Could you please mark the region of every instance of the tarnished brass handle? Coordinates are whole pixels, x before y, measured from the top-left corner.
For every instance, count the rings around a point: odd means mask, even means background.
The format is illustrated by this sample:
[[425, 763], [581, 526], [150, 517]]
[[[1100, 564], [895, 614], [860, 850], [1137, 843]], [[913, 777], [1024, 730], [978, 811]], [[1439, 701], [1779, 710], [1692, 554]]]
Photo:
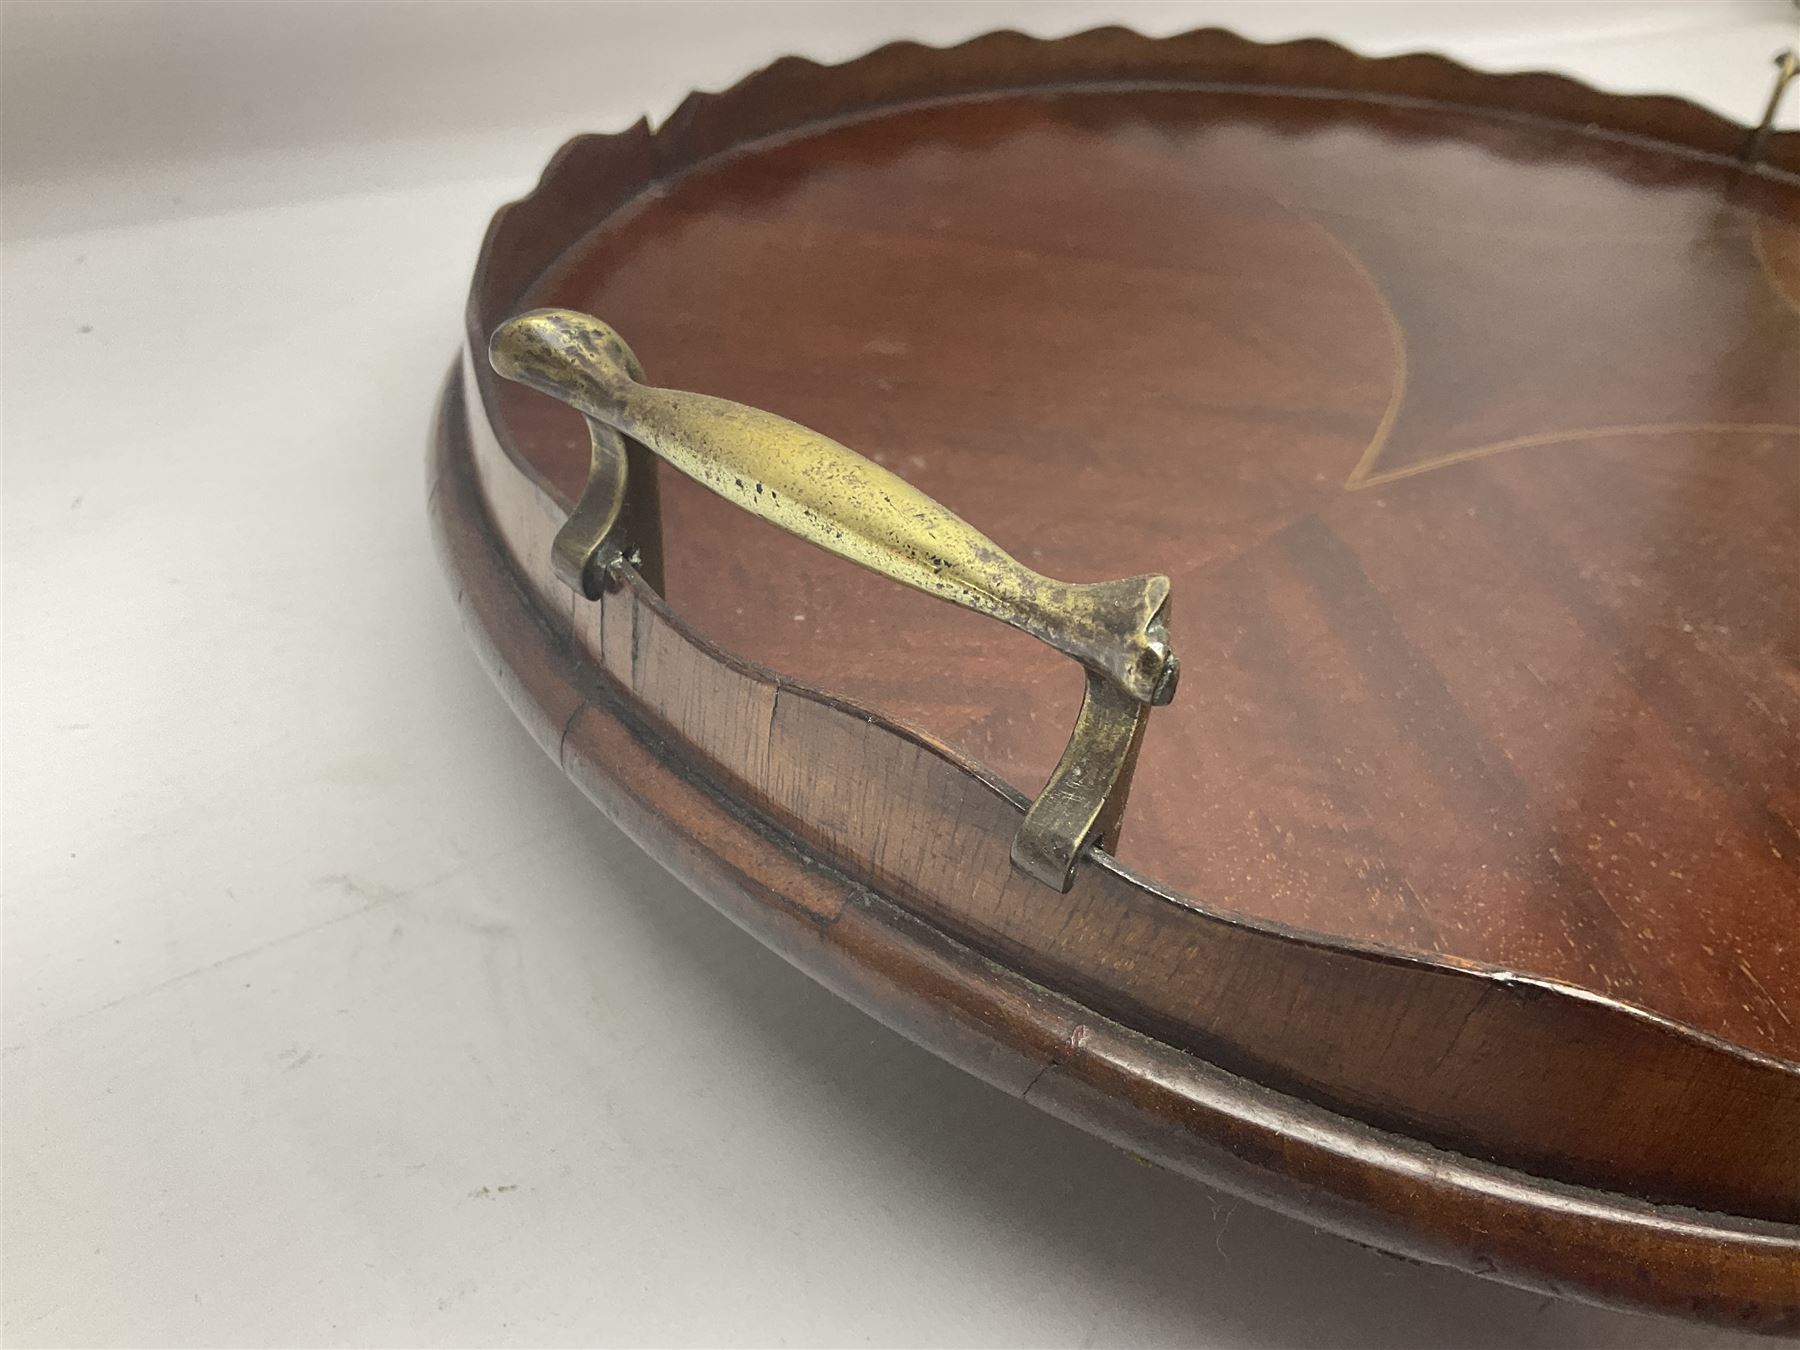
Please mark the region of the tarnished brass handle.
[[808, 541], [895, 580], [1015, 626], [1080, 662], [1089, 671], [1086, 695], [1070, 744], [1015, 839], [1012, 859], [1023, 871], [1066, 892], [1083, 849], [1112, 842], [1149, 707], [1172, 698], [1179, 668], [1167, 634], [1168, 578], [1154, 575], [1089, 584], [1054, 581], [1020, 564], [977, 530], [900, 478], [822, 435], [770, 413], [709, 396], [650, 387], [624, 340], [597, 319], [571, 311], [541, 310], [510, 319], [492, 334], [489, 357], [496, 372], [554, 396], [587, 416], [595, 443], [589, 489], [555, 543], [559, 574], [589, 595], [597, 593], [591, 570], [616, 522], [625, 492], [621, 434], [730, 501]]

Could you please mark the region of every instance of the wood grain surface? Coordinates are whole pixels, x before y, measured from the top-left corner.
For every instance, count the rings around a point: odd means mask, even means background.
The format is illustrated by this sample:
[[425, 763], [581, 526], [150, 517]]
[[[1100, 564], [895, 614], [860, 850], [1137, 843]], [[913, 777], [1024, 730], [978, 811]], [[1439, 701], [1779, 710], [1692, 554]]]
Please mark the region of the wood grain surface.
[[[662, 475], [667, 605], [637, 579], [588, 607], [548, 577], [548, 538], [586, 463], [579, 420], [470, 366], [470, 473], [545, 628], [611, 679], [608, 698], [527, 695], [520, 639], [492, 638], [495, 663], [538, 736], [609, 810], [624, 786], [600, 744], [627, 723], [690, 787], [664, 797], [660, 857], [735, 868], [736, 911], [842, 922], [840, 876], [1102, 1020], [1404, 1141], [1516, 1169], [1512, 1219], [1566, 1248], [1545, 1266], [1595, 1296], [1634, 1298], [1601, 1268], [1630, 1224], [1559, 1220], [1559, 1186], [1761, 1222], [1762, 1264], [1717, 1248], [1744, 1298], [1733, 1312], [1668, 1253], [1636, 1256], [1659, 1305], [1767, 1326], [1800, 1307], [1800, 834], [1800, 625], [1800, 329], [1794, 137], [1777, 137], [1761, 172], [1729, 162], [1730, 126], [1674, 101], [1609, 99], [1547, 77], [1482, 78], [1430, 58], [1368, 63], [1318, 43], [1266, 50], [1212, 33], [1162, 43], [1111, 33], [1046, 45], [1004, 34], [946, 53], [893, 49], [836, 71], [786, 63], [730, 93], [686, 106], [668, 128], [572, 144], [536, 196], [497, 220], [471, 302], [471, 339], [527, 303], [589, 308], [626, 333], [655, 381], [752, 402], [815, 426], [905, 475], [1043, 571], [1075, 580], [1161, 569], [1173, 575], [1182, 695], [1152, 720], [1118, 864], [1097, 858], [1065, 898], [1010, 873], [1005, 846], [1073, 721], [1079, 674], [1023, 638], [850, 569]], [[726, 801], [822, 879], [770, 888], [706, 819]], [[1151, 1070], [1130, 1064], [1080, 1117], [1172, 1123], [1180, 1106], [1146, 1107]], [[1408, 1229], [1426, 1204], [1339, 1178], [1325, 1188]], [[1081, 1026], [1036, 1071], [1080, 1058]], [[802, 116], [837, 120], [760, 142]], [[1473, 1192], [1430, 1200], [1439, 1223]]]
[[[1049, 574], [1080, 580], [1160, 570], [1172, 575], [1185, 689], [1148, 735], [1120, 858], [1160, 882], [1210, 905], [1403, 948], [1508, 966], [1616, 995], [1789, 1058], [1800, 1058], [1800, 676], [1800, 317], [1763, 270], [1757, 237], [1789, 238], [1795, 193], [1731, 191], [1737, 172], [1651, 148], [1425, 110], [1233, 94], [1092, 94], [921, 109], [767, 149], [695, 174], [607, 226], [534, 297], [599, 313], [627, 334], [657, 380], [773, 408], [887, 463]], [[735, 653], [930, 731], [1029, 795], [1053, 766], [1079, 695], [1079, 673], [1027, 641], [846, 567], [666, 474], [668, 596], [688, 622]], [[521, 437], [554, 473], [560, 448], [586, 449], [578, 423], [565, 439]]]

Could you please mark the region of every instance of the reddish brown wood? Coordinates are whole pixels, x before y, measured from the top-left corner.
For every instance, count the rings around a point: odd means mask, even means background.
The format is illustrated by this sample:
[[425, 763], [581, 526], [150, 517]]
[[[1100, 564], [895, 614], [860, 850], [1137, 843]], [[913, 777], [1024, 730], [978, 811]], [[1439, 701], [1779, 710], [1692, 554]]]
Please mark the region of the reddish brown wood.
[[[466, 434], [441, 437], [440, 515], [469, 603], [515, 705], [581, 784], [745, 923], [919, 1037], [1189, 1168], [1388, 1246], [1601, 1296], [1769, 1326], [1800, 1308], [1800, 960], [1795, 960], [1800, 462], [1795, 137], [1771, 142], [1776, 167], [1749, 174], [1718, 158], [1742, 131], [1675, 101], [1611, 99], [1548, 77], [1480, 77], [1433, 58], [1367, 62], [1321, 43], [1266, 49], [1213, 33], [1158, 43], [1114, 31], [1047, 45], [1003, 34], [945, 53], [893, 48], [834, 71], [787, 62], [727, 94], [687, 104], [668, 128], [572, 144], [536, 195], [495, 222], [471, 303], [471, 338], [527, 302], [589, 307], [626, 332], [655, 379], [776, 408], [884, 460], [1053, 575], [1174, 574], [1184, 693], [1152, 722], [1119, 867], [1099, 859], [1065, 898], [1012, 876], [1004, 859], [1021, 800], [1046, 773], [1072, 718], [1079, 677], [1030, 643], [813, 553], [665, 475], [669, 609], [639, 585], [582, 606], [548, 576], [548, 540], [586, 459], [580, 422], [479, 375]], [[1325, 1161], [1302, 1138], [1323, 1119], [1345, 1133]], [[723, 154], [814, 117], [841, 124]], [[917, 106], [999, 88], [1039, 93]]]
[[532, 578], [511, 564], [463, 431], [459, 391], [453, 381], [434, 442], [432, 517], [469, 636], [515, 711], [571, 776], [616, 822], [710, 902], [798, 966], [878, 1018], [994, 1085], [1176, 1170], [1386, 1250], [1539, 1290], [1623, 1307], [1650, 1308], [1774, 1333], [1800, 1329], [1800, 1238], [1791, 1225], [1736, 1219], [1563, 1185], [1429, 1146], [1267, 1087], [1132, 1031], [987, 959], [795, 845], [676, 752], [667, 734], [548, 621]]
[[[810, 137], [698, 172], [607, 225], [534, 296], [607, 316], [662, 380], [775, 408], [885, 461], [1056, 576], [1172, 573], [1188, 688], [1148, 737], [1122, 859], [1193, 898], [1309, 928], [1547, 975], [1628, 999], [1774, 1053], [1800, 1059], [1800, 956], [1793, 947], [1800, 876], [1795, 526], [1800, 494], [1800, 321], [1759, 268], [1754, 232], [1782, 235], [1773, 185], [1730, 202], [1737, 171], [1652, 148], [1385, 105], [1144, 92], [936, 107]], [[1029, 793], [1053, 765], [1080, 686], [1067, 662], [973, 617], [865, 578], [671, 475], [669, 594], [687, 620], [732, 651], [926, 729]], [[525, 425], [519, 447], [555, 472], [563, 444]], [[1547, 441], [1421, 472], [1427, 465], [1536, 437]]]

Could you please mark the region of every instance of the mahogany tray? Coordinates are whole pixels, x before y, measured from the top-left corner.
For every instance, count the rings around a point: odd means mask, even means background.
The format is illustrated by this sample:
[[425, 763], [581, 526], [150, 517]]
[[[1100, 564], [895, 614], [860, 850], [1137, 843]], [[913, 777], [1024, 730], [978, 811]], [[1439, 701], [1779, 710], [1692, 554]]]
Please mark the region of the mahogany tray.
[[1745, 159], [1746, 130], [1678, 99], [1612, 97], [1550, 75], [1481, 75], [1431, 55], [1369, 60], [1319, 40], [1264, 47], [1215, 30], [1155, 41], [1115, 28], [1052, 42], [1002, 32], [947, 50], [895, 45], [834, 69], [788, 58], [722, 94], [692, 96], [664, 126], [575, 139], [487, 234], [433, 441], [431, 511], [469, 636], [522, 722], [596, 804], [709, 902], [841, 995], [976, 1075], [1150, 1159], [1373, 1246], [1559, 1294], [1775, 1331], [1800, 1328], [1800, 135], [1770, 135]]

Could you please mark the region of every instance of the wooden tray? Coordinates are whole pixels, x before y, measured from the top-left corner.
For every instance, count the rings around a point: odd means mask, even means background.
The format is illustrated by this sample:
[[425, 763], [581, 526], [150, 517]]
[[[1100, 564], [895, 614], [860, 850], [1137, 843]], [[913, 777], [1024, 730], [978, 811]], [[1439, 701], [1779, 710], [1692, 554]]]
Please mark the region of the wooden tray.
[[[466, 351], [447, 388], [433, 444], [432, 512], [469, 634], [521, 720], [595, 802], [695, 890], [828, 986], [971, 1072], [1145, 1156], [1364, 1242], [1538, 1289], [1772, 1330], [1800, 1325], [1800, 135], [1775, 134], [1746, 167], [1743, 129], [1677, 99], [1609, 97], [1550, 75], [1483, 76], [1431, 55], [1368, 61], [1322, 41], [1262, 47], [1214, 30], [1159, 41], [1112, 29], [1049, 43], [1003, 32], [946, 51], [901, 44], [833, 69], [787, 59], [723, 94], [691, 97], [665, 127], [571, 141], [532, 195], [495, 218], [473, 279]], [[490, 370], [488, 336], [509, 315], [547, 304], [595, 313], [626, 337], [653, 381], [775, 410], [887, 465], [1043, 573], [1081, 581], [1167, 572], [1182, 689], [1150, 718], [1121, 840], [1082, 856], [1067, 894], [1017, 871], [1008, 850], [1074, 723], [1082, 671], [1025, 635], [879, 579], [767, 526], [632, 447], [622, 529], [638, 551], [586, 599], [557, 576], [551, 543], [588, 481], [590, 432], [581, 415]]]

